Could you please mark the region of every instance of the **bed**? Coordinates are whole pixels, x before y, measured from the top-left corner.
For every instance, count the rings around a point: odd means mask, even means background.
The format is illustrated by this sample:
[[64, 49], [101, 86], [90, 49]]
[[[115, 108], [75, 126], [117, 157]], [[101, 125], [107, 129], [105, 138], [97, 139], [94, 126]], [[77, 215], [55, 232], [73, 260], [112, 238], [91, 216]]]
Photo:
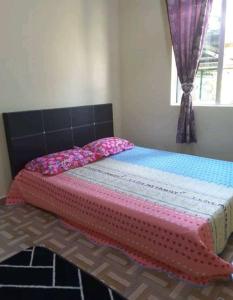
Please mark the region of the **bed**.
[[[122, 250], [138, 262], [146, 266], [168, 272], [180, 278], [199, 284], [204, 284], [217, 279], [230, 279], [233, 270], [233, 266], [218, 256], [223, 250], [233, 229], [233, 163], [194, 156], [138, 147], [134, 148], [79, 168], [73, 169], [59, 175], [48, 177], [22, 169], [16, 158], [18, 170], [7, 199], [7, 204], [14, 204], [26, 202], [56, 214], [66, 225], [81, 231], [94, 241], [116, 247]], [[97, 138], [95, 127], [101, 125], [109, 128], [101, 131], [101, 137], [111, 135], [113, 131], [112, 126], [112, 107], [108, 106], [103, 107], [104, 113], [98, 106], [99, 114], [99, 119], [89, 124], [83, 119], [84, 125], [93, 127], [93, 136], [85, 135], [85, 140], [93, 140]], [[20, 119], [20, 124], [24, 122], [25, 116], [12, 121], [9, 113], [5, 118], [8, 143], [11, 154], [11, 163], [18, 155], [11, 144], [16, 139], [11, 135], [12, 129]], [[78, 140], [82, 140], [82, 131]], [[30, 159], [24, 157], [24, 163]], [[95, 120], [95, 112], [92, 115]], [[47, 130], [43, 134], [47, 136]]]

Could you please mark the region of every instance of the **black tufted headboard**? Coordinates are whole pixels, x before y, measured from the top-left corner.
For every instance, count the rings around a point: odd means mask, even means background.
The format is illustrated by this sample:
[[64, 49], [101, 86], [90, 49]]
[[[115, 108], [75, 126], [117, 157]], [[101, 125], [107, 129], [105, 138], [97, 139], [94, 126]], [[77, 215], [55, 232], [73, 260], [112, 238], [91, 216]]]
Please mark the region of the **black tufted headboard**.
[[75, 145], [80, 146], [99, 138], [113, 136], [113, 123], [112, 104], [103, 104], [101, 105], [95, 105], [75, 107], [28, 111], [19, 112], [3, 113], [4, 122], [8, 148], [12, 174], [13, 177], [22, 169], [27, 162], [37, 157], [47, 154], [71, 148]]

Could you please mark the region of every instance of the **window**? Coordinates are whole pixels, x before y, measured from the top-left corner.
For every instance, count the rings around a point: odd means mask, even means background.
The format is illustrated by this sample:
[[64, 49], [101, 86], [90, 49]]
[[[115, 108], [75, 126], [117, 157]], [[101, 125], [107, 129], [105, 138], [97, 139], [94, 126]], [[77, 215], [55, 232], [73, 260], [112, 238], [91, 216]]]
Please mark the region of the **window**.
[[[192, 93], [194, 105], [233, 105], [233, 28], [233, 0], [213, 0], [213, 4], [205, 39], [203, 51], [194, 84], [194, 89]], [[172, 100], [172, 104], [180, 104], [182, 93], [181, 87], [177, 76], [173, 74], [173, 91], [176, 91], [175, 103]]]

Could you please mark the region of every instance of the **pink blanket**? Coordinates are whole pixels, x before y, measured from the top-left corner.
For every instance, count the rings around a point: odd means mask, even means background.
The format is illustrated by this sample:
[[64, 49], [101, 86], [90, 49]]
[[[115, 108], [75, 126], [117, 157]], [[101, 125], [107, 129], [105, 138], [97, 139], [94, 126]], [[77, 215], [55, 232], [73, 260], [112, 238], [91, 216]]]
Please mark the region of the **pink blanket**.
[[217, 279], [228, 279], [233, 270], [233, 266], [219, 257], [214, 252], [210, 225], [205, 219], [198, 217], [147, 201], [143, 201], [141, 198], [117, 191], [65, 173], [52, 177], [45, 177], [39, 174], [23, 170], [18, 175], [14, 181], [7, 199], [7, 204], [26, 202], [54, 213], [62, 218], [63, 220], [99, 242], [108, 244], [121, 249], [138, 262], [146, 266], [170, 272], [183, 279], [200, 284], [204, 284]]

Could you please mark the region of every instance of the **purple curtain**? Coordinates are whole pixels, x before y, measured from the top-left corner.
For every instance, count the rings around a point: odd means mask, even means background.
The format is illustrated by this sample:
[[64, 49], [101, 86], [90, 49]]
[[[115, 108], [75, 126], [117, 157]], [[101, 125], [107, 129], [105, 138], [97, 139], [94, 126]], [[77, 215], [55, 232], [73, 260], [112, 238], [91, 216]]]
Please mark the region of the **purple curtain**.
[[197, 142], [196, 135], [194, 113], [192, 106], [192, 99], [191, 94], [193, 87], [194, 80], [198, 67], [199, 61], [203, 47], [203, 43], [206, 31], [209, 15], [213, 0], [167, 0], [167, 7], [172, 41], [176, 63], [178, 76], [182, 87], [183, 93], [181, 101], [180, 115], [179, 116], [176, 141], [178, 143], [190, 143]]

